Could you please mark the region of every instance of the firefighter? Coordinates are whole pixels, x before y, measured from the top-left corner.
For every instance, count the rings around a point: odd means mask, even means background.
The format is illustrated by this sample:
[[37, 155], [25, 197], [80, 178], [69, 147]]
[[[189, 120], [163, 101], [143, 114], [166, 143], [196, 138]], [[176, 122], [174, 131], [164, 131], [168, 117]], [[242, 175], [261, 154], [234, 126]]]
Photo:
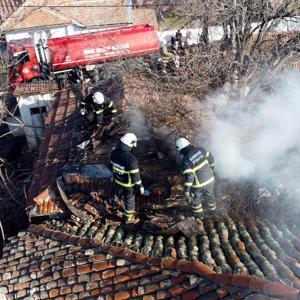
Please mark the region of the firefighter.
[[97, 125], [105, 125], [109, 124], [112, 118], [117, 112], [117, 110], [112, 100], [106, 97], [100, 92], [96, 92], [94, 93], [90, 93], [81, 101], [80, 105], [81, 111], [80, 109], [81, 115], [85, 116], [85, 117], [89, 125], [95, 121], [97, 122]]
[[144, 188], [141, 181], [138, 163], [137, 159], [131, 152], [134, 147], [137, 147], [137, 138], [135, 134], [131, 133], [126, 133], [120, 140], [116, 148], [112, 151], [111, 156], [111, 164], [115, 185], [116, 190], [115, 195], [116, 200], [125, 197], [125, 203], [124, 216], [127, 224], [131, 223], [135, 224], [139, 222], [139, 218], [135, 214], [135, 195], [137, 188], [142, 196], [144, 193]]
[[182, 50], [183, 48], [183, 37], [181, 31], [178, 29], [175, 35], [176, 41], [178, 42], [179, 50]]
[[216, 204], [214, 190], [214, 184], [215, 180], [214, 175], [215, 171], [214, 160], [212, 154], [201, 147], [193, 147], [186, 138], [178, 138], [176, 142], [176, 148], [183, 157], [181, 169], [184, 177], [184, 196], [186, 200], [190, 200], [190, 192], [192, 195], [192, 201], [191, 206], [194, 216], [201, 219], [203, 218], [203, 211], [202, 202], [206, 203], [209, 212], [214, 212], [216, 208]]

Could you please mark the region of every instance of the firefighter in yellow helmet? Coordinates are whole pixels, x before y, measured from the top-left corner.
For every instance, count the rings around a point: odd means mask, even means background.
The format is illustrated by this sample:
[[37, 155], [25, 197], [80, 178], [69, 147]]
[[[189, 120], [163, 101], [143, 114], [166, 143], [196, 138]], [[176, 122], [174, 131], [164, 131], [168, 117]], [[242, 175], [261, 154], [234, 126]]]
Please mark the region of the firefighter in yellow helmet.
[[115, 185], [116, 186], [115, 197], [119, 198], [124, 197], [125, 201], [124, 217], [127, 224], [132, 223], [138, 223], [140, 219], [135, 216], [135, 191], [138, 187], [140, 194], [144, 195], [144, 188], [141, 181], [139, 168], [137, 159], [131, 152], [134, 147], [137, 147], [137, 138], [135, 134], [131, 133], [126, 133], [120, 140], [116, 148], [112, 151], [111, 156], [111, 165], [113, 173]]
[[186, 138], [178, 138], [176, 141], [176, 149], [183, 157], [181, 167], [184, 178], [184, 195], [186, 199], [189, 199], [191, 193], [192, 195], [192, 201], [191, 206], [194, 216], [201, 219], [203, 218], [203, 209], [202, 204], [205, 200], [209, 212], [214, 212], [216, 208], [216, 204], [214, 190], [214, 185], [215, 181], [214, 174], [215, 163], [212, 154], [201, 147], [193, 147]]
[[96, 121], [97, 125], [104, 125], [109, 124], [113, 116], [116, 116], [117, 110], [112, 100], [106, 97], [100, 92], [93, 92], [95, 93], [90, 93], [81, 101], [80, 106], [81, 110], [80, 111], [81, 115], [85, 116], [86, 120], [89, 124]]

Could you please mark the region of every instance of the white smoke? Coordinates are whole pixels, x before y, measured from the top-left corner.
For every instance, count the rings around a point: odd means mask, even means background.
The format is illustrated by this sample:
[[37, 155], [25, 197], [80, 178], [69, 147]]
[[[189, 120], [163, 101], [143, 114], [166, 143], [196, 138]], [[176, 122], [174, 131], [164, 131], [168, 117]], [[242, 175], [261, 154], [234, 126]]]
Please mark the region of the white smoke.
[[133, 107], [129, 110], [124, 113], [126, 119], [129, 120], [129, 131], [135, 133], [139, 139], [143, 138], [144, 139], [150, 138], [148, 137], [151, 136], [151, 132], [150, 127], [144, 114], [140, 108], [138, 107]]
[[[135, 133], [139, 141], [143, 140], [148, 142], [145, 145], [144, 151], [153, 149], [156, 149], [157, 153], [160, 158], [171, 157], [179, 164], [181, 160], [180, 155], [177, 153], [175, 145], [176, 137], [170, 128], [164, 125], [158, 127], [154, 127], [150, 120], [146, 117], [141, 108], [136, 106], [128, 111], [124, 113], [125, 118], [129, 121], [129, 131]], [[137, 143], [140, 144], [140, 142]]]
[[210, 148], [215, 157], [217, 164], [217, 169], [222, 177], [235, 180], [246, 179], [255, 180], [260, 183], [271, 182], [276, 185], [284, 185], [288, 189], [299, 189], [300, 183], [300, 73], [288, 71], [282, 73], [272, 81], [272, 90], [267, 92], [255, 93], [255, 99], [251, 90], [257, 91], [257, 86], [252, 89], [250, 84], [249, 94], [242, 98], [234, 98], [230, 95], [228, 87], [217, 94], [212, 96], [209, 102], [216, 104], [216, 115], [211, 124], [212, 144]]

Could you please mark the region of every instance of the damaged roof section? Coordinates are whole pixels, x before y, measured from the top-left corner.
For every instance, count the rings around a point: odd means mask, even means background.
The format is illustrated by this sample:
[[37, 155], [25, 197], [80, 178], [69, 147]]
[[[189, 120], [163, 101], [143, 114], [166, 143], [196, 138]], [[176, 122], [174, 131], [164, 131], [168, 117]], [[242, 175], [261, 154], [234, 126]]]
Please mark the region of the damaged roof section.
[[[62, 168], [69, 163], [72, 167], [75, 163], [108, 163], [112, 145], [118, 140], [114, 135], [104, 143], [97, 139], [89, 156], [80, 161], [73, 159], [77, 145], [91, 136], [91, 132], [80, 129], [81, 120], [78, 113], [77, 100], [71, 91], [66, 90], [59, 94], [52, 111], [47, 117], [46, 128], [35, 169], [35, 173], [30, 190], [31, 199], [35, 201], [36, 215], [51, 214], [68, 208], [61, 206], [56, 210], [57, 200], [63, 205], [62, 199], [66, 198], [65, 204], [71, 204], [71, 217], [47, 222], [40, 226], [34, 226], [9, 244], [2, 262], [5, 267], [12, 267], [12, 271], [22, 272], [18, 268], [19, 261], [10, 265], [11, 261], [19, 259], [19, 254], [15, 257], [14, 247], [22, 249], [18, 243], [23, 237], [32, 241], [31, 248], [37, 247], [39, 254], [31, 253], [24, 248], [22, 254], [30, 257], [22, 275], [34, 273], [33, 277], [25, 279], [30, 288], [33, 280], [36, 284], [38, 297], [57, 297], [61, 295], [74, 294], [79, 297], [96, 297], [100, 295], [105, 299], [165, 299], [175, 297], [186, 299], [243, 299], [252, 296], [292, 299], [298, 299], [300, 283], [300, 247], [299, 232], [297, 228], [284, 224], [274, 224], [269, 221], [244, 220], [223, 215], [208, 217], [202, 222], [196, 222], [194, 217], [190, 235], [183, 223], [174, 222], [181, 209], [189, 210], [182, 197], [167, 193], [160, 187], [153, 201], [144, 197], [137, 198], [137, 207], [142, 213], [142, 223], [132, 227], [124, 224], [115, 216], [117, 212], [105, 198], [110, 198], [105, 194], [111, 194], [112, 185], [110, 181], [102, 182], [79, 172], [62, 172]], [[158, 156], [153, 139], [141, 139], [139, 156], [142, 175], [150, 178], [153, 173], [156, 179], [165, 178], [175, 190], [180, 183], [174, 174], [178, 173], [175, 162]], [[144, 97], [134, 97], [134, 91], [140, 93], [140, 89], [131, 89], [127, 86], [114, 89], [119, 92], [104, 93], [120, 100], [119, 106], [123, 111], [134, 106], [138, 101], [147, 103]], [[19, 294], [30, 293], [28, 286], [24, 287], [25, 292], [19, 291], [18, 280], [10, 282], [10, 278], [4, 280], [3, 286], [7, 293]], [[138, 280], [130, 275], [125, 277], [119, 283], [120, 268], [125, 268], [127, 272], [135, 271], [126, 267], [139, 264], [139, 276]], [[157, 270], [163, 279], [156, 282], [152, 273], [142, 273], [146, 270]], [[70, 252], [60, 252], [60, 250], [73, 248], [74, 244], [78, 245], [76, 256], [68, 256]], [[101, 271], [97, 267], [90, 255], [101, 255]], [[59, 176], [64, 185], [58, 192], [56, 180]], [[62, 277], [64, 269], [72, 268], [68, 276]], [[57, 261], [50, 254], [54, 253], [65, 260]], [[72, 262], [69, 266], [64, 262], [70, 258]], [[96, 281], [95, 277], [99, 270], [100, 274]], [[119, 259], [126, 261], [122, 266]], [[4, 269], [3, 277], [5, 273], [11, 271]], [[84, 249], [93, 250], [86, 253]], [[122, 131], [122, 126], [117, 129]]]
[[[51, 110], [48, 114], [45, 121], [45, 129], [43, 134], [34, 168], [34, 174], [28, 194], [28, 200], [27, 207], [30, 208], [30, 216], [50, 215], [63, 212], [66, 208], [62, 201], [57, 188], [56, 180], [63, 172], [62, 168], [66, 165], [78, 164], [82, 161], [82, 157], [78, 157], [79, 150], [77, 146], [83, 142], [89, 140], [93, 132], [94, 128], [82, 128], [83, 122], [83, 118], [79, 113], [78, 107], [82, 96], [80, 92], [74, 87], [72, 91], [70, 89], [62, 90], [56, 94]], [[112, 97], [117, 102], [122, 100], [122, 88], [118, 83], [110, 82], [108, 90], [105, 90], [105, 94]], [[110, 143], [107, 147], [101, 146], [102, 150], [98, 157], [109, 157], [112, 145]], [[122, 128], [112, 128], [113, 133], [119, 132]], [[93, 158], [91, 163], [98, 163]], [[96, 132], [97, 135], [101, 135], [101, 132]], [[89, 158], [84, 159], [89, 161]]]
[[74, 236], [35, 225], [24, 231], [19, 233], [18, 237], [11, 238], [4, 250], [3, 257], [0, 261], [0, 295], [9, 298], [24, 298], [29, 296], [33, 299], [65, 299], [69, 294], [74, 299], [82, 298], [95, 299], [121, 299], [166, 299], [170, 298], [183, 299], [255, 299], [260, 296], [264, 299], [297, 299], [298, 290], [279, 283], [248, 276], [217, 274], [199, 261], [192, 262], [181, 259], [154, 257], [148, 256], [144, 253], [135, 253], [116, 246], [110, 246], [98, 240], [92, 242], [86, 238]]
[[58, 93], [51, 110], [48, 115], [45, 122], [45, 128], [42, 140], [39, 147], [38, 156], [35, 165], [35, 170], [30, 189], [28, 193], [29, 199], [27, 206], [31, 208], [31, 215], [45, 215], [63, 211], [57, 200], [55, 182], [59, 169], [67, 163], [70, 157], [70, 153], [73, 148], [83, 140], [87, 132], [82, 132], [80, 128], [80, 120], [76, 114], [78, 100], [70, 90], [64, 90]]

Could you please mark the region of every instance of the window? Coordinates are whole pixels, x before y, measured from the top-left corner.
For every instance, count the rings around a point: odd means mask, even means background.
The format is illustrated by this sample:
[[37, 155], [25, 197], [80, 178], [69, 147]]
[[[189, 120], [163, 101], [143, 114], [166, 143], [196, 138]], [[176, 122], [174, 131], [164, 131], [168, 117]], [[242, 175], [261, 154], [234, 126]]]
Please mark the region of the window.
[[30, 108], [31, 115], [40, 114], [47, 113], [47, 111], [46, 106], [41, 106], [43, 107], [38, 107]]

